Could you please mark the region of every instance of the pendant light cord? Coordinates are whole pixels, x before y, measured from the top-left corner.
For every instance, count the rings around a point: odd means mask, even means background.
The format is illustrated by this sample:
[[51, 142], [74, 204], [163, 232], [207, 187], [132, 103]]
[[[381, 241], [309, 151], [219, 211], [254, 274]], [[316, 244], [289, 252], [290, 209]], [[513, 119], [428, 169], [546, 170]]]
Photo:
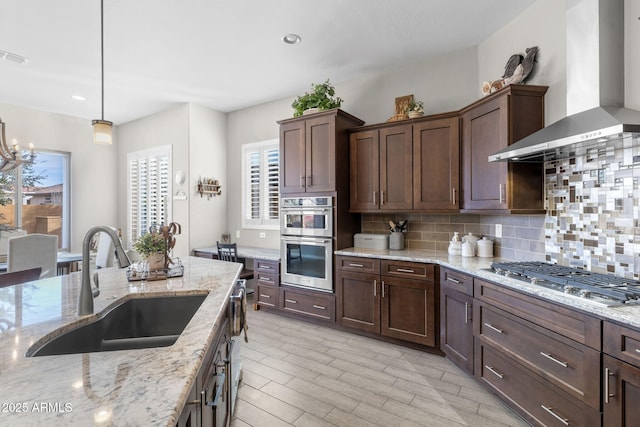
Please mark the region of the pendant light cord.
[[103, 6], [104, 0], [101, 0], [101, 59], [101, 119], [104, 120], [104, 33], [104, 27]]

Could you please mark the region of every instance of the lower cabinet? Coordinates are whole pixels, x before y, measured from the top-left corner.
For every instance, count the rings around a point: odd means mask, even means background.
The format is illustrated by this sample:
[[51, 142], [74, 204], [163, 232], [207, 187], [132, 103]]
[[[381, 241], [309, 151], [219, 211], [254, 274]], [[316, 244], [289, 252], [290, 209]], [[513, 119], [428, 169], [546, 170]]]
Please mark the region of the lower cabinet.
[[254, 262], [254, 278], [255, 282], [254, 303], [254, 308], [262, 307], [273, 308], [277, 308], [278, 304], [278, 291], [280, 283], [280, 265], [279, 261], [256, 259]]
[[440, 275], [440, 341], [441, 349], [450, 360], [469, 374], [473, 374], [473, 277], [447, 268], [441, 268]]
[[214, 339], [204, 358], [186, 402], [178, 418], [176, 427], [210, 426], [221, 427], [227, 426], [230, 421], [230, 379], [229, 370], [230, 356], [228, 352], [230, 343], [229, 322], [227, 317], [221, 325], [218, 333]]
[[602, 372], [603, 384], [603, 426], [630, 426], [637, 425], [640, 419], [640, 331], [635, 330], [609, 322], [604, 322], [603, 357], [603, 368]]
[[410, 262], [339, 256], [336, 259], [336, 288], [338, 321], [344, 326], [429, 346], [437, 346], [436, 330], [437, 292], [436, 265]]
[[280, 309], [284, 311], [326, 321], [335, 322], [335, 296], [331, 294], [294, 287], [282, 286], [279, 291]]

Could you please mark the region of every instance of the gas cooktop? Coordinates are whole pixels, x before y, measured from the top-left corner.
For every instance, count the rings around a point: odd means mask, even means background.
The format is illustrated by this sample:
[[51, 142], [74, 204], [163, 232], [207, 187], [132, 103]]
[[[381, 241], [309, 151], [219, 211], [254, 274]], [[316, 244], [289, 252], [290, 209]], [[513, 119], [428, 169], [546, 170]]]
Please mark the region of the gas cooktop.
[[543, 262], [496, 262], [491, 264], [491, 270], [498, 274], [526, 281], [535, 285], [585, 299], [608, 306], [640, 303], [640, 281], [628, 279], [606, 274], [596, 273], [580, 269], [556, 265]]

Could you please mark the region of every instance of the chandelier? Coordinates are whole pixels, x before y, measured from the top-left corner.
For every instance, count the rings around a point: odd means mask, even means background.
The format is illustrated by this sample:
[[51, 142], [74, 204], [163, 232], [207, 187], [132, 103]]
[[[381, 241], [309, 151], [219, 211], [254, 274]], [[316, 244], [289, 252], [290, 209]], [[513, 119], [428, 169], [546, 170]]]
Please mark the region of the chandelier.
[[30, 153], [27, 158], [23, 158], [20, 148], [16, 140], [12, 140], [11, 148], [8, 144], [5, 135], [5, 123], [0, 119], [0, 130], [1, 128], [0, 137], [0, 172], [7, 172], [11, 171], [22, 164], [32, 164], [34, 155], [32, 142], [29, 146], [30, 148]]

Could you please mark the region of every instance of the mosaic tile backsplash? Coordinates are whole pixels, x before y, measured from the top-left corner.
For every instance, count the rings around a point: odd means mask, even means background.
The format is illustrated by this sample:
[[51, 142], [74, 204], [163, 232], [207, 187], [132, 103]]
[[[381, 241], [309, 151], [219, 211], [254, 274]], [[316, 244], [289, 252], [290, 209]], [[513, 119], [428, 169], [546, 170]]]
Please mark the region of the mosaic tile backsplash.
[[640, 230], [639, 226], [640, 190], [638, 183], [640, 176], [640, 138], [629, 137], [602, 147], [588, 149], [573, 158], [552, 161], [545, 163], [545, 183], [547, 198], [547, 215], [545, 219], [545, 251], [547, 260], [558, 264], [579, 267], [599, 273], [608, 273], [627, 278], [640, 278]]

